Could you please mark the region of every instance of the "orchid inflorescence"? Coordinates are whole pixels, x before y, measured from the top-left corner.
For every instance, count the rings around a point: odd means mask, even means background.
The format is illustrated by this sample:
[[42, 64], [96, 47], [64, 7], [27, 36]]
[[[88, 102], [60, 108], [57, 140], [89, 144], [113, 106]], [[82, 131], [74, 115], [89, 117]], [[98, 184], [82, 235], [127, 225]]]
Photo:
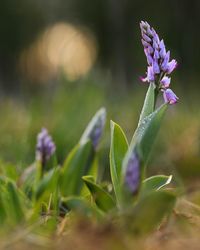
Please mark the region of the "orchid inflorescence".
[[132, 194], [135, 194], [138, 190], [140, 182], [140, 160], [137, 153], [135, 152], [133, 152], [128, 162], [127, 167], [125, 178], [125, 183], [127, 187]]
[[42, 128], [41, 132], [39, 133], [37, 137], [36, 154], [36, 159], [41, 162], [44, 167], [45, 165], [50, 158], [54, 153], [56, 149], [56, 147], [53, 141], [51, 136], [49, 134], [47, 130], [48, 129]]
[[[144, 82], [150, 82], [149, 90], [153, 85], [153, 93], [149, 94], [151, 99], [153, 97], [154, 106], [152, 110], [148, 105], [150, 103], [148, 99], [149, 97], [148, 93], [146, 97], [148, 101], [144, 101], [147, 105], [146, 107], [144, 103], [144, 108], [145, 112], [151, 114], [155, 110], [156, 98], [160, 90], [163, 94], [163, 96], [165, 103], [174, 104], [177, 102], [178, 98], [173, 91], [169, 88], [171, 80], [169, 76], [174, 70], [178, 64], [175, 59], [170, 60], [170, 51], [166, 51], [166, 48], [163, 40], [161, 40], [156, 32], [147, 22], [141, 21], [140, 25], [142, 37], [141, 41], [144, 47], [144, 51], [146, 56], [148, 65], [146, 77], [140, 79]], [[141, 162], [135, 150], [133, 151], [130, 150], [130, 154], [128, 159], [126, 163], [125, 184], [128, 189], [133, 195], [137, 193], [139, 188], [141, 176]], [[148, 120], [147, 117], [143, 117], [143, 113], [141, 116], [142, 118]], [[143, 122], [145, 124], [144, 119]]]
[[142, 37], [142, 43], [144, 47], [144, 51], [146, 56], [148, 65], [146, 78], [141, 78], [143, 82], [155, 83], [157, 90], [162, 90], [164, 99], [168, 103], [173, 104], [177, 102], [178, 98], [173, 91], [169, 88], [171, 80], [169, 76], [177, 66], [177, 63], [175, 59], [170, 60], [170, 51], [166, 51], [166, 48], [163, 39], [161, 40], [156, 32], [147, 22], [141, 21], [140, 25]]

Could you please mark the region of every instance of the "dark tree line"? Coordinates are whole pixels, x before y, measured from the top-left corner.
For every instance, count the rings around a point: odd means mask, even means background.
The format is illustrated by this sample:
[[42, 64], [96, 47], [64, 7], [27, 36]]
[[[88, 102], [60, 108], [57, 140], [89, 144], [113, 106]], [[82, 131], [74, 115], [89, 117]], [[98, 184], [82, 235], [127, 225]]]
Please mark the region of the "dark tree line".
[[1, 89], [9, 90], [17, 86], [17, 80], [21, 77], [16, 75], [16, 62], [19, 55], [22, 50], [30, 45], [43, 30], [49, 25], [59, 21], [66, 21], [77, 24], [83, 24], [92, 30], [97, 39], [99, 47], [99, 53], [97, 65], [105, 69], [109, 69], [117, 82], [128, 84], [137, 78], [138, 72], [143, 73], [145, 68], [145, 59], [140, 42], [140, 36], [139, 23], [141, 19], [146, 20], [151, 23], [165, 40], [173, 55], [179, 61], [180, 67], [179, 73], [182, 78], [186, 74], [194, 74], [198, 77], [200, 70], [200, 65], [199, 61], [200, 55], [200, 36], [199, 32], [200, 20], [200, 1], [196, 0], [157, 0], [153, 1], [141, 0], [56, 0], [1, 0], [0, 5], [0, 79]]

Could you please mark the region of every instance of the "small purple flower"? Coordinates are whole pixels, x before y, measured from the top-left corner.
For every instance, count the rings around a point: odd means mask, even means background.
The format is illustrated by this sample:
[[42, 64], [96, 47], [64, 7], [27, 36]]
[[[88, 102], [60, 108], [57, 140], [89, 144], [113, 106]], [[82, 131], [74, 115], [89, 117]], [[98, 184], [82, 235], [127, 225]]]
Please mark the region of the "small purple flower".
[[128, 161], [127, 167], [125, 175], [125, 184], [129, 191], [133, 194], [135, 194], [138, 190], [140, 182], [140, 161], [138, 156], [136, 152], [133, 152], [131, 156]]
[[[156, 32], [147, 22], [141, 21], [140, 25], [142, 38], [142, 43], [144, 47], [144, 51], [146, 56], [148, 65], [146, 77], [141, 78], [143, 82], [154, 82], [158, 91], [159, 90], [166, 92], [166, 89], [169, 87], [171, 79], [168, 75], [172, 73], [175, 68], [176, 68], [177, 64], [176, 60], [174, 59], [170, 61], [170, 51], [166, 51], [165, 45], [163, 39], [161, 40]], [[176, 101], [171, 101], [168, 103], [173, 104], [171, 103], [176, 103]]]
[[144, 33], [143, 32], [143, 37], [144, 41], [148, 42], [149, 44], [151, 41], [151, 39]]
[[142, 38], [141, 41], [144, 47], [146, 47], [150, 46], [150, 44], [144, 40]]
[[164, 90], [163, 95], [164, 99], [166, 103], [173, 104], [177, 103], [178, 99], [179, 99], [172, 90], [168, 88], [169, 89]]
[[153, 67], [154, 76], [156, 74], [158, 74], [160, 73], [160, 68], [158, 64], [157, 60], [154, 59], [152, 67]]
[[147, 70], [148, 70], [147, 73], [147, 77], [149, 82], [151, 82], [155, 81], [155, 78], [153, 68], [152, 66], [149, 66]]
[[166, 76], [164, 76], [161, 80], [160, 82], [162, 86], [163, 89], [165, 89], [169, 87], [171, 80], [171, 78]]
[[43, 167], [45, 166], [47, 162], [54, 153], [56, 149], [55, 145], [51, 137], [48, 133], [47, 129], [43, 128], [42, 129], [40, 133], [39, 133], [37, 137], [36, 154], [36, 160], [41, 161]]
[[172, 60], [172, 61], [167, 64], [167, 69], [166, 70], [167, 74], [169, 74], [177, 67], [177, 63], [175, 59]]
[[150, 53], [149, 52], [149, 48], [151, 47], [147, 47], [144, 51], [146, 56], [148, 65], [152, 65], [153, 61], [153, 59]]
[[154, 54], [154, 60], [158, 61], [157, 62], [157, 64], [160, 57], [160, 55], [157, 49], [156, 51], [155, 49]]
[[161, 65], [161, 70], [162, 68], [163, 72], [166, 72], [167, 70], [168, 65], [170, 57], [170, 51], [168, 51], [165, 55], [163, 59], [163, 61]]
[[152, 47], [156, 50], [160, 49], [159, 48], [159, 47], [158, 43], [154, 40], [152, 42]]
[[164, 58], [166, 54], [166, 50], [165, 45], [163, 40], [161, 40], [160, 45], [160, 57], [163, 58]]
[[149, 45], [147, 49], [149, 55], [153, 55], [154, 51], [154, 49]]

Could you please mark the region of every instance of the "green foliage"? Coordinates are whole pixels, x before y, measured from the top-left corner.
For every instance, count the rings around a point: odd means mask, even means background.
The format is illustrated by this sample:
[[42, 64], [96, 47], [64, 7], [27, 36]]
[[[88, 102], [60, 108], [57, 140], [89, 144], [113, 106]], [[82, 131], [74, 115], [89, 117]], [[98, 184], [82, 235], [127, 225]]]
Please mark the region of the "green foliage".
[[[3, 224], [6, 218], [6, 214], [4, 201], [3, 201], [1, 193], [0, 194], [0, 220], [1, 224]], [[0, 190], [2, 190], [1, 188]]]
[[106, 117], [106, 112], [105, 108], [101, 108], [101, 109], [97, 111], [86, 128], [80, 140], [80, 144], [84, 144], [87, 140], [91, 140], [91, 141], [95, 139], [94, 137], [96, 136], [95, 134], [96, 130], [100, 129], [101, 130], [103, 129]]
[[16, 225], [22, 222], [25, 218], [25, 207], [26, 201], [23, 195], [13, 182], [9, 180], [6, 180], [6, 182], [0, 185], [1, 197], [0, 196], [1, 201], [0, 206], [1, 207], [0, 211], [2, 220], [2, 222], [7, 221], [9, 225]]
[[83, 184], [81, 178], [82, 176], [87, 174], [92, 166], [93, 161], [94, 157], [94, 152], [92, 144], [90, 140], [87, 141], [81, 144], [79, 144], [71, 151], [66, 160], [61, 171], [60, 186], [60, 190], [63, 196], [74, 195], [79, 195]]
[[154, 110], [155, 104], [155, 85], [154, 83], [150, 83], [149, 86], [148, 91], [147, 91], [144, 103], [140, 116], [138, 125], [139, 127], [144, 118], [151, 114]]
[[[84, 217], [91, 218], [98, 222], [103, 219], [115, 222], [119, 220], [125, 227], [126, 229], [139, 235], [149, 233], [162, 223], [163, 219], [170, 215], [176, 200], [175, 192], [166, 191], [166, 187], [171, 181], [172, 176], [157, 175], [145, 179], [145, 174], [146, 166], [161, 124], [167, 108], [167, 104], [162, 105], [156, 109], [156, 91], [153, 83], [151, 83], [148, 89], [137, 127], [135, 132], [129, 145], [125, 134], [119, 125], [111, 120], [110, 161], [110, 174], [111, 180], [108, 185], [104, 185], [104, 179], [100, 179], [98, 175], [98, 171], [100, 167], [97, 160], [99, 140], [102, 134], [104, 126], [106, 113], [104, 108], [100, 109], [92, 118], [76, 146], [67, 154], [66, 159], [61, 165], [57, 165], [56, 157], [48, 161], [48, 168], [43, 169], [42, 164], [36, 161], [26, 170], [22, 174], [18, 180], [18, 172], [14, 170], [12, 165], [8, 165], [6, 169], [1, 166], [0, 171], [1, 175], [0, 180], [0, 225], [7, 224], [12, 226], [37, 224], [43, 218], [42, 227], [46, 228], [53, 233], [58, 225], [58, 218], [70, 216], [80, 215]], [[132, 170], [137, 172], [128, 173], [133, 178], [128, 180], [138, 184], [133, 192], [126, 181], [128, 165], [131, 164]], [[138, 165], [134, 168], [134, 154], [138, 155]]]
[[151, 114], [145, 118], [144, 119], [142, 123], [141, 127], [137, 128], [139, 129], [138, 134], [139, 148], [143, 162], [146, 164], [147, 162], [152, 149], [152, 147], [154, 143], [158, 133], [163, 118], [165, 114], [166, 108], [167, 110], [167, 105], [165, 104], [163, 105]]
[[92, 216], [97, 219], [102, 218], [103, 215], [101, 211], [96, 207], [90, 204], [90, 202], [89, 202], [83, 198], [79, 197], [70, 197], [62, 199], [62, 206], [69, 211], [75, 211], [75, 212], [85, 216], [90, 217]]
[[164, 218], [165, 217], [169, 215], [173, 208], [175, 204], [176, 198], [174, 194], [164, 191], [154, 191], [150, 192], [146, 195], [140, 200], [138, 202], [134, 208], [129, 210], [126, 219], [129, 229], [138, 235], [148, 233], [156, 228], [161, 223]]
[[116, 206], [115, 202], [110, 194], [104, 190], [101, 186], [95, 183], [93, 177], [91, 176], [84, 176], [83, 179], [91, 194], [96, 204], [102, 211], [107, 212], [112, 209]]
[[112, 182], [116, 197], [117, 201], [119, 202], [121, 198], [121, 184], [122, 166], [123, 160], [126, 153], [128, 149], [128, 143], [124, 133], [120, 127], [120, 126], [115, 123], [111, 121], [111, 136], [110, 155], [110, 170]]
[[167, 185], [170, 184], [172, 178], [171, 174], [170, 176], [161, 175], [157, 175], [148, 178], [143, 181], [142, 184], [140, 192], [140, 196], [144, 196], [150, 192], [162, 189], [163, 188]]
[[[143, 120], [137, 128], [129, 148], [124, 158], [123, 165], [123, 178], [125, 178], [125, 175], [127, 168], [128, 163], [134, 152], [135, 152], [139, 155], [140, 165], [141, 181], [143, 177], [144, 179], [145, 173], [145, 168], [155, 140], [159, 130], [160, 126], [161, 123], [166, 110], [166, 104], [164, 104], [155, 111], [143, 119]], [[127, 191], [126, 193], [125, 191], [124, 196], [126, 196]], [[128, 194], [128, 199], [130, 199]]]
[[60, 170], [59, 168], [54, 168], [45, 174], [41, 180], [37, 183], [37, 186], [35, 192], [35, 198], [36, 200], [43, 199], [43, 201], [45, 196], [49, 197], [50, 194], [55, 192], [57, 188], [58, 184], [58, 181]]
[[106, 112], [104, 108], [101, 108], [93, 117], [89, 123], [82, 136], [79, 143], [77, 145], [70, 153], [67, 158], [64, 164], [61, 172], [60, 185], [60, 190], [63, 196], [80, 195], [83, 184], [81, 177], [88, 174], [92, 167], [95, 167], [94, 160], [96, 147], [96, 143], [98, 143], [103, 130], [106, 117]]

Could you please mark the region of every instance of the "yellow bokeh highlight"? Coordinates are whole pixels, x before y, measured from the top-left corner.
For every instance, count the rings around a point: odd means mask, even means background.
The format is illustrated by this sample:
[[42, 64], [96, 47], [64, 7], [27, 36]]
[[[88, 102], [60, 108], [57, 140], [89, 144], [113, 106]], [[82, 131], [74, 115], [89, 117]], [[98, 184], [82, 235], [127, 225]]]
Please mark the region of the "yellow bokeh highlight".
[[36, 81], [45, 82], [54, 77], [58, 74], [61, 69], [65, 73], [69, 80], [75, 80], [86, 74], [90, 70], [94, 63], [96, 59], [97, 53], [97, 47], [95, 39], [93, 35], [87, 29], [75, 26], [70, 24], [64, 23], [58, 23], [53, 26], [48, 28], [37, 40], [34, 44], [33, 44], [27, 49], [23, 51], [20, 57], [20, 69], [23, 74], [28, 78]]

